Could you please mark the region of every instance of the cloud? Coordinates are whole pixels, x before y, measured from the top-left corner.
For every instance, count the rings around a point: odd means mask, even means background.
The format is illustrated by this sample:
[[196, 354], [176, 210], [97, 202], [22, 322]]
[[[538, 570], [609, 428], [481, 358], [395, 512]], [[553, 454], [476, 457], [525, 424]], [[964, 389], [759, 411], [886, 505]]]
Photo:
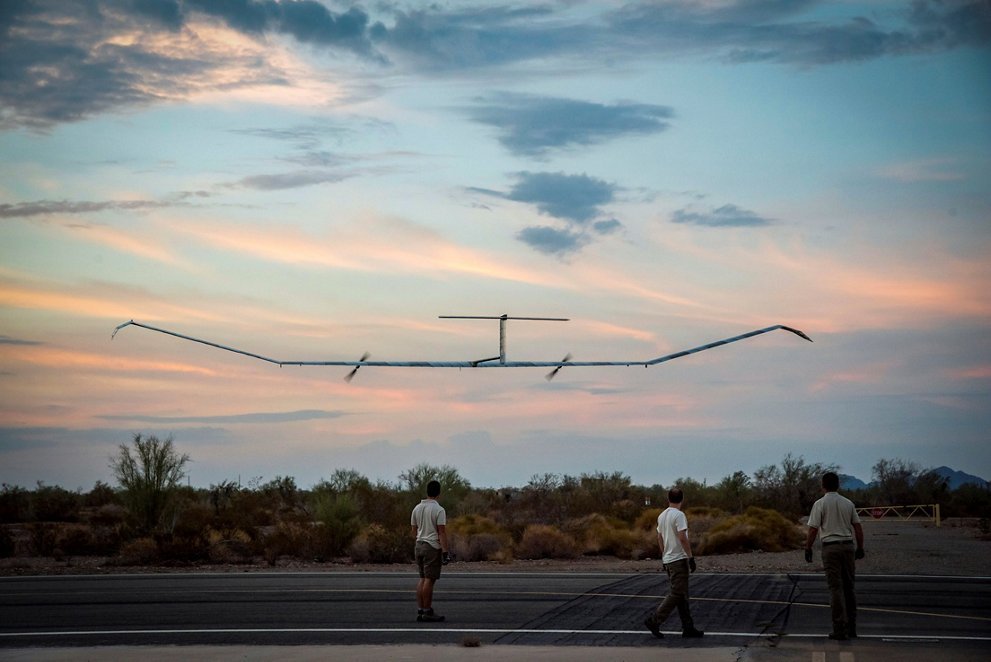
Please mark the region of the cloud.
[[283, 423], [324, 419], [333, 419], [346, 416], [348, 412], [320, 410], [299, 410], [283, 412], [259, 412], [231, 415], [209, 416], [161, 416], [137, 415], [105, 415], [96, 417], [106, 420], [115, 421], [131, 421], [152, 424], [196, 423], [205, 424], [254, 424]]
[[[388, 2], [375, 5], [382, 22], [356, 7], [337, 13], [318, 0], [160, 0], [93, 0], [86, 3], [39, 0], [0, 3], [0, 129], [23, 128], [44, 131], [58, 124], [157, 103], [184, 101], [196, 96], [246, 94], [265, 103], [326, 103], [328, 86], [340, 90], [317, 73], [320, 99], [308, 97], [306, 76], [311, 67], [291, 53], [292, 45], [271, 37], [286, 36], [321, 53], [336, 56], [342, 74], [349, 59], [426, 75], [448, 75], [511, 66], [573, 71], [576, 62], [615, 67], [631, 60], [671, 55], [722, 59], [726, 63], [768, 62], [813, 66], [937, 52], [966, 47], [986, 48], [991, 40], [991, 15], [984, 0], [945, 2], [925, 0], [873, 11], [870, 18], [846, 7], [817, 13], [819, 2], [783, 0], [700, 2], [686, 0], [624, 5], [559, 2], [516, 8], [467, 4], [467, 8], [436, 4], [425, 10], [405, 11]], [[506, 147], [526, 153], [594, 144], [615, 136], [662, 131], [669, 113], [664, 107], [629, 104], [606, 106], [539, 97], [526, 101], [502, 95], [477, 108], [478, 120], [499, 127]], [[559, 115], [565, 106], [580, 112], [555, 135], [529, 131], [521, 118], [543, 105]]]
[[[525, 228], [517, 233], [517, 239], [543, 253], [562, 255], [576, 252], [589, 243], [588, 226], [592, 220], [602, 215], [601, 206], [612, 201], [619, 186], [584, 174], [578, 175], [544, 172], [520, 172], [515, 175], [516, 182], [509, 192], [480, 188], [468, 189], [475, 192], [534, 205], [540, 213], [564, 221], [565, 227], [533, 226]], [[599, 220], [591, 224], [593, 231], [600, 235], [612, 234], [623, 226], [616, 218]]]
[[0, 345], [8, 345], [31, 346], [44, 344], [39, 341], [35, 341], [19, 339], [4, 335], [0, 335]]
[[266, 191], [291, 189], [327, 183], [335, 183], [343, 180], [351, 176], [346, 174], [329, 172], [321, 170], [303, 170], [294, 172], [270, 175], [256, 175], [243, 178], [231, 186]]
[[603, 235], [611, 234], [621, 229], [623, 226], [621, 222], [614, 218], [611, 219], [600, 221], [593, 223], [593, 228], [598, 234]]
[[505, 197], [511, 200], [534, 204], [541, 213], [582, 225], [601, 213], [599, 207], [613, 200], [617, 187], [603, 180], [585, 175], [569, 175], [562, 173], [538, 172], [540, 173], [522, 172], [517, 174], [517, 182]]
[[425, 70], [438, 72], [496, 66], [543, 57], [550, 57], [563, 51], [571, 54], [582, 43], [589, 44], [598, 37], [596, 28], [579, 20], [570, 20], [556, 12], [549, 4], [532, 6], [479, 6], [449, 11], [434, 5], [429, 10], [395, 11], [393, 26], [387, 28], [380, 24], [370, 30], [375, 44], [394, 54], [394, 59]]
[[[37, 216], [95, 213], [108, 210], [129, 211], [164, 208], [189, 205], [181, 200], [162, 201], [156, 200], [121, 200], [93, 201], [42, 200], [22, 203], [0, 203], [0, 218], [23, 218]], [[202, 195], [198, 193], [189, 195]]]
[[695, 225], [707, 227], [761, 227], [771, 225], [774, 220], [760, 216], [754, 212], [744, 209], [732, 204], [727, 204], [718, 208], [707, 211], [699, 212], [686, 209], [676, 210], [671, 217], [671, 221], [675, 223]]
[[883, 178], [906, 183], [931, 182], [951, 181], [965, 179], [966, 175], [959, 169], [957, 160], [952, 158], [931, 158], [890, 164], [879, 169], [878, 175]]
[[476, 106], [468, 109], [469, 116], [474, 121], [496, 127], [499, 131], [499, 142], [514, 154], [525, 156], [542, 156], [551, 150], [588, 146], [623, 136], [651, 134], [665, 130], [674, 112], [669, 107], [625, 102], [608, 105], [554, 97], [540, 97], [520, 94], [505, 93], [478, 100]]
[[69, 3], [58, 0], [42, 0], [30, 3], [4, 3], [0, 31], [0, 128], [26, 127], [40, 131], [59, 123], [78, 121], [95, 114], [188, 97], [197, 92], [268, 86], [291, 87], [293, 74], [270, 51], [266, 54], [259, 45], [266, 34], [287, 34], [302, 42], [382, 61], [371, 45], [369, 16], [356, 7], [337, 15], [315, 0], [270, 0], [161, 2], [105, 0], [88, 3]]
[[873, 12], [874, 19], [856, 13], [836, 14], [827, 19], [813, 14], [821, 3], [810, 0], [798, 2], [779, 1], [699, 3], [686, 1], [628, 5], [609, 15], [610, 30], [621, 37], [622, 43], [675, 53], [705, 53], [717, 55], [729, 62], [768, 62], [816, 66], [943, 51], [969, 46], [984, 47], [991, 41], [991, 14], [984, 1], [942, 2], [935, 0], [921, 0], [884, 14]]
[[731, 64], [756, 61], [803, 65], [821, 65], [936, 52], [965, 47], [985, 47], [991, 40], [991, 14], [982, 0], [951, 2], [921, 0], [891, 9], [881, 7], [865, 17], [855, 5], [830, 9], [828, 17], [818, 10], [823, 3], [816, 0], [725, 0], [718, 2], [670, 0], [663, 2], [626, 3], [615, 9], [605, 2], [601, 14], [589, 16], [587, 4], [569, 3], [533, 6], [520, 9], [497, 6], [449, 10], [438, 4], [427, 10], [395, 12], [393, 26], [378, 25], [370, 31], [376, 44], [393, 54], [395, 61], [433, 72], [490, 68], [525, 62], [553, 65], [555, 58], [594, 57], [604, 62], [659, 54], [715, 56]]
[[546, 226], [533, 226], [522, 229], [517, 235], [517, 239], [543, 253], [561, 255], [572, 253], [577, 251], [589, 241], [587, 237], [568, 230], [562, 230]]

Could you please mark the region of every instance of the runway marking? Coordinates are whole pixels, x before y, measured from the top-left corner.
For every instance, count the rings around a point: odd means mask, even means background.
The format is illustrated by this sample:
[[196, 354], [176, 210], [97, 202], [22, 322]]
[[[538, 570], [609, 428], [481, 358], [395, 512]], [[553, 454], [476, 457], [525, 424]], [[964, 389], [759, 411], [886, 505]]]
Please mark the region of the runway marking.
[[[473, 596], [486, 595], [575, 598], [582, 597], [606, 597], [660, 601], [664, 599], [665, 595], [547, 591], [508, 591], [444, 590], [442, 595], [468, 595]], [[858, 611], [867, 612], [984, 622], [991, 622], [991, 617], [954, 614], [887, 608], [858, 606]], [[826, 609], [830, 608], [828, 604], [740, 598], [692, 597], [691, 601], [703, 601], [729, 603], [760, 604]], [[343, 589], [322, 588], [318, 589], [302, 589], [291, 591], [296, 594], [311, 593], [360, 593], [405, 594], [413, 593], [412, 589]], [[227, 594], [239, 594], [286, 593], [287, 589], [221, 589], [202, 591], [210, 595]], [[62, 595], [74, 593], [92, 595], [87, 591], [63, 592]], [[192, 595], [189, 590], [181, 590], [184, 595]]]
[[[628, 630], [481, 628], [430, 627], [395, 627], [391, 628], [265, 628], [159, 629], [10, 632], [0, 633], [0, 638], [132, 635], [243, 634], [283, 634], [410, 633], [415, 632], [438, 633], [494, 634], [520, 634], [537, 635], [554, 634], [577, 635], [632, 635], [644, 637], [650, 634], [644, 629]], [[705, 637], [781, 638], [790, 639], [824, 639], [822, 633], [770, 634], [759, 632], [716, 632], [706, 631]], [[911, 642], [920, 641], [918, 635], [907, 636], [893, 635], [859, 635], [863, 639], [875, 639], [887, 642]], [[939, 636], [924, 641], [991, 641], [991, 637], [973, 636]], [[672, 636], [680, 634], [680, 630], [661, 631]]]

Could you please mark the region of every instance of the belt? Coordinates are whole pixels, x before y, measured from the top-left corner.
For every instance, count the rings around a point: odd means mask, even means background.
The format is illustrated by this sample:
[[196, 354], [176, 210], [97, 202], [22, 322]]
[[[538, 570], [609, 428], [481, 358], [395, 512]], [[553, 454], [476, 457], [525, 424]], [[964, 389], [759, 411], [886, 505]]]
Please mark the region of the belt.
[[840, 544], [853, 544], [853, 540], [836, 540], [834, 541], [823, 542], [821, 546], [826, 546]]

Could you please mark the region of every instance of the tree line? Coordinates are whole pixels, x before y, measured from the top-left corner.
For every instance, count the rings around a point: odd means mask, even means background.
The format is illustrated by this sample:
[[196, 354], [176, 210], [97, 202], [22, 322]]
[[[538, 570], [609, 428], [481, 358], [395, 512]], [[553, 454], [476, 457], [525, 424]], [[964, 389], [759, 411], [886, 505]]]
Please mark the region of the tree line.
[[[780, 463], [762, 467], [750, 475], [739, 470], [712, 484], [683, 476], [669, 485], [636, 485], [622, 472], [595, 472], [578, 475], [538, 474], [521, 487], [476, 488], [452, 466], [417, 465], [401, 473], [395, 481], [372, 481], [353, 469], [339, 468], [308, 489], [301, 489], [292, 477], [254, 478], [245, 485], [227, 479], [204, 489], [181, 485], [190, 456], [177, 450], [173, 440], [135, 434], [130, 444], [122, 444], [109, 464], [116, 485], [99, 482], [87, 493], [39, 484], [34, 491], [4, 484], [0, 493], [0, 556], [107, 557], [110, 564], [283, 562], [287, 559], [381, 563], [409, 561], [412, 551], [408, 515], [432, 478], [441, 481], [454, 552], [463, 560], [510, 561], [516, 558], [571, 558], [583, 555], [610, 555], [625, 558], [649, 558], [657, 554], [653, 523], [666, 502], [667, 489], [677, 484], [684, 492], [692, 524], [690, 530], [699, 554], [756, 550], [779, 551], [798, 548], [803, 538], [799, 520], [821, 494], [820, 475], [838, 468], [787, 454]], [[940, 503], [944, 516], [988, 518], [991, 513], [991, 490], [969, 484], [951, 491], [944, 477], [899, 459], [881, 459], [873, 466], [873, 482], [866, 488], [846, 493], [859, 506]]]

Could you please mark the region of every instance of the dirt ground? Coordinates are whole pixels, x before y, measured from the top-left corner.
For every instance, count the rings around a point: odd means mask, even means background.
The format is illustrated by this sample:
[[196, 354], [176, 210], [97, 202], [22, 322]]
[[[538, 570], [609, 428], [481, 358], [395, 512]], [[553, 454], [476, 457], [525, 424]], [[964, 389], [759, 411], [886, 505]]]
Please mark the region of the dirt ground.
[[[949, 519], [940, 528], [929, 522], [865, 520], [864, 525], [866, 558], [858, 563], [858, 573], [869, 574], [991, 576], [991, 536], [982, 533], [973, 521], [957, 521]], [[122, 566], [111, 564], [103, 557], [77, 557], [59, 561], [49, 558], [10, 558], [0, 560], [0, 576], [35, 575], [194, 572], [287, 572], [384, 571], [410, 572], [408, 564], [379, 565], [361, 565], [348, 562], [311, 563], [281, 558], [274, 567], [263, 562], [234, 565], [205, 564], [193, 566]], [[659, 571], [660, 563], [655, 559], [634, 561], [605, 557], [585, 557], [573, 560], [515, 560], [508, 563], [480, 562], [451, 564], [449, 570], [461, 572], [607, 572], [630, 573]], [[781, 573], [817, 571], [822, 569], [817, 551], [812, 564], [805, 563], [801, 549], [792, 552], [772, 553], [759, 552], [698, 557], [698, 571], [713, 573]]]

